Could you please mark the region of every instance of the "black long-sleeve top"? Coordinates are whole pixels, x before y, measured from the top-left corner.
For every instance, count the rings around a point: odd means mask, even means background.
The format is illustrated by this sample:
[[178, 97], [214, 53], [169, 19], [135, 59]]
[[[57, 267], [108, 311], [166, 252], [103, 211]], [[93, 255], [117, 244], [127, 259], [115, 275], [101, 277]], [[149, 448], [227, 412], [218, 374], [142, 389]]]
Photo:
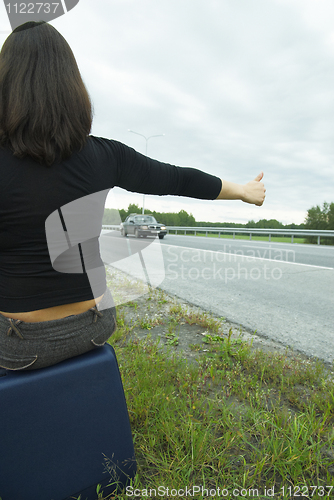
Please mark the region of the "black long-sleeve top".
[[[90, 300], [98, 295], [93, 293], [86, 273], [75, 269], [67, 272], [59, 265], [57, 269], [56, 249], [52, 248], [48, 223], [52, 218], [52, 214], [59, 216], [67, 238], [71, 236], [70, 229], [66, 227], [66, 207], [72, 207], [71, 202], [81, 199], [90, 201], [86, 214], [79, 203], [81, 213], [76, 213], [77, 221], [85, 220], [90, 227], [94, 226], [95, 246], [98, 257], [94, 256], [93, 261], [102, 263], [99, 252], [98, 237], [101, 230], [105, 199], [109, 190], [116, 186], [138, 193], [161, 195], [176, 195], [201, 199], [213, 200], [217, 198], [221, 189], [221, 180], [217, 177], [193, 168], [175, 166], [148, 158], [120, 142], [90, 135], [83, 149], [72, 154], [70, 158], [49, 167], [41, 165], [28, 156], [23, 159], [16, 158], [9, 148], [0, 149], [0, 311], [11, 312], [26, 312], [76, 302]], [[105, 275], [97, 288], [100, 296], [105, 292], [106, 282]]]

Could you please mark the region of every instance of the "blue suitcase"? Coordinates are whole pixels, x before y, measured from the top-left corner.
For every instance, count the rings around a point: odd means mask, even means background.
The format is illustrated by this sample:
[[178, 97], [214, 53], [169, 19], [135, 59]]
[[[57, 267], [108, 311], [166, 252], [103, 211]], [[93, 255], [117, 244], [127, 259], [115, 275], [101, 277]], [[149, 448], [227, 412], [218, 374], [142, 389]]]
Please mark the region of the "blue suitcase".
[[118, 482], [118, 490], [123, 488], [136, 474], [136, 463], [126, 402], [118, 366], [114, 350], [108, 343], [101, 347], [79, 356], [50, 367], [23, 372], [1, 370], [0, 377], [0, 499], [5, 500], [64, 500], [77, 499], [81, 493], [81, 500], [97, 500], [96, 488], [99, 483], [105, 497], [113, 492]]

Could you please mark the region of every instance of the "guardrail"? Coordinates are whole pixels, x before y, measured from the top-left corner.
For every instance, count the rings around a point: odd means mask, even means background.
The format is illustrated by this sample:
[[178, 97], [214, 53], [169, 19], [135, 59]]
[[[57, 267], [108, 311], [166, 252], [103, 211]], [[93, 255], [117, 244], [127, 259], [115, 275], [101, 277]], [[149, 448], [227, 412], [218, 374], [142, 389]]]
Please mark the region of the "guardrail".
[[[208, 233], [218, 233], [218, 238], [222, 234], [232, 234], [234, 240], [236, 234], [249, 234], [249, 238], [251, 241], [253, 235], [268, 235], [270, 243], [272, 235], [291, 236], [291, 243], [294, 243], [294, 236], [317, 236], [317, 244], [320, 245], [320, 237], [334, 237], [334, 230], [321, 230], [287, 229], [273, 229], [251, 228], [228, 228], [206, 227], [195, 227], [173, 226], [166, 226], [167, 232], [174, 231], [178, 235], [178, 231], [182, 231], [186, 236], [187, 231], [195, 234], [199, 232], [204, 233], [208, 236]], [[117, 230], [121, 229], [119, 225], [102, 225], [102, 229], [110, 230], [114, 229]]]

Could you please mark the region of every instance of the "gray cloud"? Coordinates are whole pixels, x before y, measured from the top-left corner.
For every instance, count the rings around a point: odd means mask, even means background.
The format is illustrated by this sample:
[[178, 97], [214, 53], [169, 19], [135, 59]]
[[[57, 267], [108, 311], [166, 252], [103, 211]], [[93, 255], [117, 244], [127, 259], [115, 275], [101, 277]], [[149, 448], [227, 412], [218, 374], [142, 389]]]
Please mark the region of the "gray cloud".
[[[202, 202], [172, 197], [147, 197], [147, 208], [175, 211], [181, 207], [194, 214], [197, 220], [234, 220], [244, 222], [252, 218], [276, 218], [286, 223], [303, 221], [307, 209], [326, 200], [333, 201], [333, 162], [334, 152], [332, 134], [334, 117], [334, 30], [328, 19], [333, 12], [330, 2], [313, 0], [289, 2], [282, 0], [158, 0], [100, 0], [96, 2], [80, 2], [72, 12], [51, 22], [70, 43], [95, 106], [93, 134], [120, 140], [140, 151], [145, 152], [144, 140], [126, 131], [130, 128], [146, 135], [165, 133], [166, 137], [150, 140], [148, 154], [163, 161], [198, 168], [235, 182], [248, 182], [263, 169], [267, 193], [266, 203], [261, 208], [233, 202]], [[115, 189], [115, 199], [121, 208], [126, 208], [130, 194]], [[141, 197], [132, 196], [135, 201], [141, 203]]]

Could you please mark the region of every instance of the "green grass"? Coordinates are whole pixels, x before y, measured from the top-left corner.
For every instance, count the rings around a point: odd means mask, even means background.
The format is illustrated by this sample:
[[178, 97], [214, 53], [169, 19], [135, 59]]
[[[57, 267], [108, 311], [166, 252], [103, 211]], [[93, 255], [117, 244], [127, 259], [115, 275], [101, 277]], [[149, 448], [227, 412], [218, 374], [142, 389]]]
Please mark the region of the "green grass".
[[[223, 336], [217, 334], [217, 321], [207, 315], [196, 316], [187, 314], [180, 306], [175, 306], [172, 310], [167, 324], [171, 340], [177, 323], [196, 322], [208, 329], [205, 353], [195, 344], [191, 347], [198, 356], [196, 362], [190, 362], [175, 354], [172, 347], [167, 346], [167, 351], [150, 339], [125, 341], [133, 329], [122, 320], [122, 307], [118, 312], [121, 326], [117, 337], [111, 338], [120, 366], [131, 424], [138, 467], [138, 472], [132, 486], [140, 492], [139, 498], [149, 497], [149, 490], [158, 492], [158, 486], [177, 491], [197, 485], [213, 490], [245, 489], [237, 498], [245, 498], [245, 490], [256, 489], [259, 493], [258, 498], [264, 498], [265, 488], [275, 488], [275, 498], [292, 498], [291, 492], [308, 493], [310, 498], [334, 498], [334, 384], [323, 364], [286, 355], [268, 354], [254, 349], [240, 339], [232, 339], [231, 332]], [[135, 498], [124, 493], [114, 497], [118, 499]], [[194, 498], [209, 498], [199, 492]], [[182, 495], [173, 498], [187, 498]]]
[[[275, 236], [271, 235], [271, 242], [291, 243], [291, 236]], [[216, 238], [233, 239], [233, 234], [220, 234], [220, 236], [216, 233], [212, 233], [208, 232], [208, 237], [212, 238]], [[257, 236], [254, 234], [252, 234], [252, 240], [257, 241], [269, 241], [269, 235], [263, 236]], [[246, 233], [247, 234], [236, 234], [234, 239], [243, 240], [250, 240], [250, 236]], [[306, 239], [298, 237], [294, 237], [293, 243], [306, 244]], [[206, 233], [197, 231], [195, 236], [202, 237], [206, 237]], [[181, 231], [183, 230], [178, 230], [177, 234], [181, 235], [185, 233]], [[170, 230], [169, 233], [171, 234], [175, 234], [175, 231]], [[195, 235], [187, 231], [186, 235]]]

